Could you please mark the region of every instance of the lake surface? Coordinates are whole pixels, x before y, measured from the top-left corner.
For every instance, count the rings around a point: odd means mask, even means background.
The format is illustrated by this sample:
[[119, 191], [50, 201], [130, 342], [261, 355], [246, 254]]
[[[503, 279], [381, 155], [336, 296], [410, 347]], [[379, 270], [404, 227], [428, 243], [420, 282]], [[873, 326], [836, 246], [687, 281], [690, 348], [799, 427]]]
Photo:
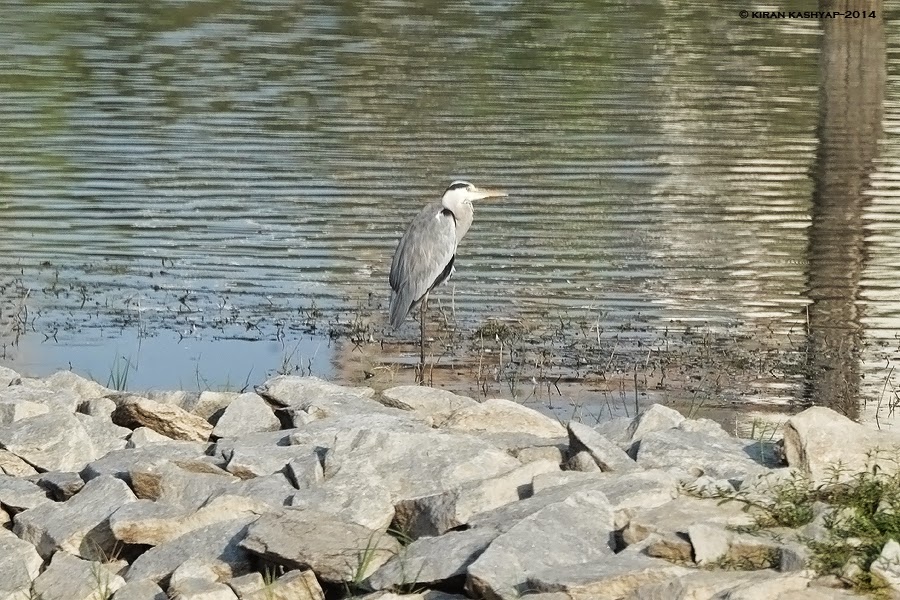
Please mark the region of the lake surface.
[[[419, 330], [413, 317], [396, 333], [386, 328], [387, 273], [396, 241], [417, 210], [458, 177], [508, 192], [508, 200], [476, 206], [476, 221], [460, 249], [452, 282], [433, 295], [429, 348], [433, 382], [469, 393], [600, 405], [633, 397], [710, 405], [788, 407], [823, 401], [854, 415], [858, 398], [888, 414], [900, 399], [900, 125], [900, 2], [870, 3], [875, 17], [863, 19], [741, 19], [738, 8], [694, 2], [557, 2], [539, 9], [518, 3], [333, 2], [316, 5], [285, 1], [13, 2], [0, 4], [0, 364], [33, 375], [66, 368], [131, 388], [240, 388], [281, 370], [384, 385], [411, 382]], [[785, 2], [778, 10], [809, 10], [808, 2]]]

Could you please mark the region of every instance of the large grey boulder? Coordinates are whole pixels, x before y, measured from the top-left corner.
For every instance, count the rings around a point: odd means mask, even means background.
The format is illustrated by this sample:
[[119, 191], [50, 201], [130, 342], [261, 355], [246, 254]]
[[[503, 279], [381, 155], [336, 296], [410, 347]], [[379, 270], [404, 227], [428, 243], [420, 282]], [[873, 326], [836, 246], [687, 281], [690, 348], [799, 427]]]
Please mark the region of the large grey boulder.
[[388, 590], [439, 584], [448, 585], [461, 584], [465, 577], [467, 568], [476, 560], [499, 534], [497, 530], [485, 528], [449, 532], [439, 536], [419, 538], [408, 545], [371, 575], [365, 583], [369, 588], [377, 590]]
[[[749, 526], [754, 523], [754, 512], [745, 511], [743, 506], [736, 502], [722, 503], [715, 499], [683, 496], [655, 507], [636, 510], [622, 533], [622, 537], [626, 544], [633, 544], [643, 540], [652, 534], [656, 534], [662, 539], [672, 541], [682, 547], [678, 542], [686, 540], [691, 526], [700, 523], [720, 524], [732, 527]], [[687, 560], [690, 560], [690, 544], [687, 544]], [[652, 546], [647, 552], [654, 553]]]
[[515, 402], [503, 399], [490, 399], [483, 402], [465, 406], [453, 412], [440, 426], [444, 429], [474, 433], [523, 433], [546, 438], [558, 438], [566, 435], [566, 429], [556, 420]]
[[118, 589], [111, 600], [169, 600], [166, 594], [155, 582], [148, 580], [139, 580], [125, 583], [125, 585]]
[[61, 551], [55, 554], [49, 566], [33, 582], [34, 597], [44, 600], [98, 600], [98, 598], [107, 598], [124, 585], [124, 580], [107, 565], [101, 562], [84, 560]]
[[0, 428], [0, 446], [18, 456], [37, 469], [44, 471], [77, 471], [100, 456], [95, 449], [90, 437], [78, 418], [71, 412], [54, 411], [47, 414], [26, 418]]
[[14, 422], [19, 421], [25, 418], [36, 416], [50, 412], [50, 407], [46, 404], [25, 400], [5, 400], [0, 402], [0, 426], [4, 426]]
[[[580, 564], [559, 565], [552, 568], [541, 568], [529, 576], [525, 586], [530, 591], [539, 593], [563, 593], [564, 597], [576, 599], [607, 600], [617, 600], [628, 597], [642, 586], [679, 577], [692, 572], [687, 568], [672, 564], [664, 560], [653, 558], [636, 553], [623, 552], [608, 558]], [[679, 596], [667, 596], [671, 599]]]
[[129, 478], [136, 494], [139, 498], [159, 501], [165, 503], [186, 508], [199, 508], [212, 496], [225, 490], [229, 490], [241, 480], [222, 470], [211, 466], [201, 471], [197, 470], [193, 471], [172, 462], [167, 461], [156, 464], [140, 463], [130, 470]]
[[640, 441], [637, 453], [637, 464], [646, 469], [676, 468], [686, 472], [699, 472], [717, 479], [731, 479], [742, 480], [747, 477], [764, 471], [765, 467], [751, 458], [745, 448], [746, 443], [736, 439], [673, 428], [646, 433]]
[[177, 585], [170, 585], [168, 592], [168, 596], [173, 600], [238, 600], [238, 598], [230, 587], [223, 583], [194, 578], [190, 578], [179, 582]]
[[633, 418], [629, 426], [627, 432], [629, 442], [641, 441], [648, 433], [668, 430], [678, 426], [685, 421], [685, 417], [675, 410], [660, 404], [654, 404]]
[[592, 428], [580, 423], [572, 421], [568, 425], [568, 430], [570, 446], [570, 453], [574, 455], [582, 451], [586, 452], [602, 471], [615, 471], [622, 472], [635, 471], [640, 469], [637, 463], [626, 453], [614, 443], [608, 440]]
[[325, 485], [350, 487], [376, 484], [388, 490], [394, 501], [428, 495], [454, 488], [469, 481], [484, 479], [507, 472], [520, 465], [518, 461], [495, 447], [472, 436], [455, 435], [437, 431], [407, 432], [360, 430], [336, 434], [324, 462]]
[[59, 390], [40, 380], [23, 379], [20, 384], [0, 388], [0, 402], [18, 403], [24, 401], [32, 402], [46, 405], [53, 412], [75, 413], [84, 398], [72, 390]]
[[336, 482], [326, 482], [319, 486], [297, 491], [292, 497], [290, 503], [292, 507], [318, 510], [334, 515], [340, 519], [361, 525], [376, 531], [386, 531], [394, 520], [395, 510], [392, 495], [389, 490], [377, 482], [354, 482], [347, 480], [340, 480]]
[[35, 476], [39, 473], [32, 466], [8, 450], [0, 449], [0, 474], [10, 475], [16, 477], [28, 477]]
[[65, 370], [54, 372], [51, 376], [38, 380], [44, 385], [51, 389], [61, 392], [68, 392], [80, 397], [83, 403], [95, 399], [104, 398], [114, 391], [92, 380], [83, 377], [71, 371]]
[[213, 427], [209, 422], [202, 418], [186, 411], [176, 405], [159, 402], [138, 396], [131, 396], [119, 402], [117, 408], [112, 415], [112, 419], [115, 424], [132, 429], [143, 426], [175, 440], [200, 441], [207, 441], [212, 433]]
[[900, 434], [875, 430], [856, 423], [834, 411], [824, 407], [811, 407], [789, 418], [784, 426], [784, 452], [790, 467], [799, 468], [808, 473], [814, 485], [832, 482], [846, 482], [860, 472], [876, 468], [887, 473], [895, 473], [899, 467], [894, 454], [900, 446]]
[[532, 495], [532, 481], [536, 475], [560, 471], [558, 464], [552, 461], [536, 461], [521, 466], [501, 475], [467, 482], [456, 487], [433, 494], [401, 500], [396, 505], [395, 526], [412, 538], [438, 535], [467, 523], [472, 516], [527, 497]]
[[441, 426], [454, 412], [478, 404], [472, 398], [455, 394], [445, 390], [421, 386], [412, 386], [408, 385], [391, 388], [383, 391], [380, 400], [386, 406], [414, 412], [426, 417], [430, 417], [436, 426]]
[[39, 505], [50, 501], [45, 491], [37, 485], [29, 481], [5, 475], [0, 475], [0, 506], [11, 512], [17, 512], [35, 507]]
[[467, 590], [479, 597], [513, 599], [529, 590], [532, 577], [540, 573], [570, 567], [585, 566], [608, 561], [614, 556], [613, 523], [612, 509], [604, 495], [599, 492], [579, 492], [562, 501], [550, 504], [525, 517], [492, 541], [488, 547], [468, 568]]
[[43, 560], [31, 543], [20, 539], [6, 529], [0, 529], [0, 583], [0, 599], [28, 598], [32, 581], [38, 576], [43, 565]]
[[83, 479], [89, 480], [102, 475], [110, 475], [121, 479], [127, 483], [131, 483], [130, 471], [139, 465], [144, 468], [169, 462], [178, 462], [206, 458], [206, 451], [209, 445], [205, 443], [182, 441], [173, 441], [137, 448], [130, 448], [113, 451], [102, 457], [87, 464], [80, 472]]
[[[314, 377], [278, 376], [255, 388], [257, 393], [276, 405], [295, 409], [294, 420], [308, 423], [320, 419], [342, 415], [389, 412], [391, 411], [372, 399], [375, 391], [366, 387], [345, 387], [330, 383]], [[305, 417], [295, 412], [305, 413]]]
[[288, 508], [281, 511], [264, 515], [251, 526], [241, 546], [268, 561], [274, 562], [290, 569], [300, 569], [311, 568], [321, 580], [334, 583], [341, 583], [363, 580], [400, 551], [400, 545], [396, 540], [383, 532], [377, 532], [357, 524], [339, 520], [330, 514], [312, 510], [301, 510]]
[[324, 600], [325, 596], [313, 570], [291, 570], [269, 584], [246, 594], [240, 595], [241, 600]]
[[273, 510], [272, 506], [261, 501], [239, 496], [227, 495], [212, 499], [198, 509], [190, 508], [146, 500], [140, 500], [123, 506], [110, 516], [110, 528], [116, 538], [123, 543], [157, 546], [176, 539], [180, 536], [215, 523], [243, 518], [251, 518]]
[[126, 448], [128, 437], [132, 434], [131, 430], [114, 424], [108, 417], [98, 417], [80, 413], [75, 413], [76, 417], [80, 422], [91, 441], [97, 457], [103, 456], [112, 451]]
[[8, 387], [14, 382], [22, 380], [20, 374], [12, 369], [6, 367], [0, 366], [0, 388]]
[[246, 393], [238, 396], [231, 401], [217, 421], [211, 435], [217, 437], [237, 437], [249, 433], [264, 431], [271, 431], [280, 429], [280, 422], [269, 405], [262, 397], [254, 393]]
[[125, 575], [126, 581], [148, 579], [160, 584], [164, 583], [179, 566], [189, 559], [200, 560], [211, 566], [222, 580], [250, 572], [253, 565], [251, 556], [240, 545], [247, 532], [249, 525], [258, 518], [251, 516], [216, 523], [193, 530], [186, 534], [148, 550], [134, 561]]
[[62, 550], [87, 559], [101, 560], [111, 555], [117, 542], [109, 527], [109, 516], [123, 505], [136, 500], [135, 496], [123, 481], [107, 476], [95, 479], [85, 485], [81, 491], [66, 502], [60, 503], [51, 502], [40, 504], [15, 516], [14, 532], [21, 538], [34, 544], [42, 558], [49, 558], [57, 551]]
[[616, 529], [624, 528], [635, 513], [641, 510], [661, 506], [679, 497], [679, 482], [674, 476], [667, 472], [659, 470], [650, 470], [624, 473], [583, 473], [570, 471], [537, 475], [532, 482], [536, 499], [547, 498], [560, 498], [578, 491], [600, 491], [607, 497], [613, 510]]
[[241, 445], [236, 447], [228, 453], [227, 471], [242, 479], [249, 479], [282, 471], [288, 463], [311, 454], [307, 446], [253, 446]]

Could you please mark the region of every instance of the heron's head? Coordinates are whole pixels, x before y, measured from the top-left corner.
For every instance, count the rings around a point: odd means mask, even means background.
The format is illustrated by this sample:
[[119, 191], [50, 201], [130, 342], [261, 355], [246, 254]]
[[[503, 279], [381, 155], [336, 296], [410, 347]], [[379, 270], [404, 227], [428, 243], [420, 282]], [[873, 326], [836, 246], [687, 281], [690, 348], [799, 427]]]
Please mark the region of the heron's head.
[[454, 181], [448, 187], [444, 193], [443, 198], [445, 204], [449, 202], [453, 203], [458, 202], [470, 203], [473, 201], [493, 198], [506, 197], [506, 194], [496, 190], [478, 188], [471, 183], [464, 181]]

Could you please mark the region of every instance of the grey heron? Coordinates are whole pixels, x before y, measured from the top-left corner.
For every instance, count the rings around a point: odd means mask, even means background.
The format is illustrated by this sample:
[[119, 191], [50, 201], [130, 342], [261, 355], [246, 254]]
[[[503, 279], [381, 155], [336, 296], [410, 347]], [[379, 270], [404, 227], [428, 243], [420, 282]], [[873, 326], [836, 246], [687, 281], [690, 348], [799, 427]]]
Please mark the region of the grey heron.
[[495, 190], [481, 189], [466, 181], [453, 181], [439, 199], [426, 205], [410, 223], [398, 244], [392, 262], [389, 280], [392, 291], [390, 303], [390, 324], [396, 330], [415, 307], [420, 307], [420, 364], [417, 378], [419, 383], [424, 382], [425, 354], [425, 316], [429, 292], [450, 277], [454, 270], [454, 263], [458, 245], [472, 224], [474, 214], [472, 202], [489, 198], [506, 197], [504, 193]]

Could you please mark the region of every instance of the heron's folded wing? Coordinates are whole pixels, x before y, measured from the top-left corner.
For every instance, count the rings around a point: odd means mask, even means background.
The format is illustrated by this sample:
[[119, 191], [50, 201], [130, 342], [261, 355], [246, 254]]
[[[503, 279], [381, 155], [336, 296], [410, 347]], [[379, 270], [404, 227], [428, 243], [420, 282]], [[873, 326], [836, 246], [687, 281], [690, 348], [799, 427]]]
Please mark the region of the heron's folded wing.
[[438, 203], [427, 207], [415, 217], [401, 239], [394, 255], [390, 273], [390, 284], [394, 293], [391, 304], [392, 322], [396, 321], [393, 315], [398, 314], [401, 323], [412, 306], [416, 302], [430, 290], [443, 273], [455, 254], [457, 242], [455, 230], [456, 226], [454, 216], [448, 211], [442, 211], [442, 206]]

